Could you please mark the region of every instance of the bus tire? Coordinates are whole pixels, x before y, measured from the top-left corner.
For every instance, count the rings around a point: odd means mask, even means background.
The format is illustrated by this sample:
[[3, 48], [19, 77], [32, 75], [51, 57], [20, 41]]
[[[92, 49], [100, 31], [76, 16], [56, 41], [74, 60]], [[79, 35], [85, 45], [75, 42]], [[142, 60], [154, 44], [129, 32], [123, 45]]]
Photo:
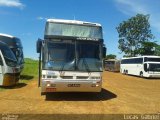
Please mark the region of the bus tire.
[[126, 71], [124, 69], [123, 73], [124, 75]]
[[46, 95], [46, 93], [45, 92], [41, 92], [41, 96]]
[[143, 77], [143, 72], [141, 71], [140, 73], [140, 77]]
[[128, 74], [128, 70], [126, 70], [126, 74]]

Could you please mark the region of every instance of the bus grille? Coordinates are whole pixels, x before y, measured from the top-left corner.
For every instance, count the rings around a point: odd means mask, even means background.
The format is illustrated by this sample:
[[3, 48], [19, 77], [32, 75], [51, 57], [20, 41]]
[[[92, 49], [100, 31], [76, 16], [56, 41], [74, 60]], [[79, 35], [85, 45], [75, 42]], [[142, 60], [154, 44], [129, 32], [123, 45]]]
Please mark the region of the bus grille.
[[73, 79], [73, 76], [61, 76], [62, 79]]
[[88, 76], [77, 76], [77, 79], [88, 79]]

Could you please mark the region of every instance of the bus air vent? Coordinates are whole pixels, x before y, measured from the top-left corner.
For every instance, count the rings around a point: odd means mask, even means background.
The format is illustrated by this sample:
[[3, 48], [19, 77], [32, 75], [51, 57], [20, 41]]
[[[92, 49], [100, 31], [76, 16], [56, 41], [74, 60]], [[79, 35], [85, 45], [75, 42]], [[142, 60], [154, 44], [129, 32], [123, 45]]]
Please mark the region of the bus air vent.
[[73, 79], [73, 76], [61, 76], [62, 79]]
[[77, 76], [77, 79], [88, 79], [88, 76]]

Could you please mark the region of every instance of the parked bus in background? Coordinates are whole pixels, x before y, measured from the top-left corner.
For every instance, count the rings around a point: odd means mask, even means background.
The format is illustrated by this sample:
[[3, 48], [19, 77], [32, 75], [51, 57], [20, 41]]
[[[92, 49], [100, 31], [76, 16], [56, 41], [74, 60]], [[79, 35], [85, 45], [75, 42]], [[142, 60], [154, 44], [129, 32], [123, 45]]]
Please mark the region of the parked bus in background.
[[104, 67], [106, 71], [108, 71], [119, 72], [120, 70], [120, 61], [115, 59], [107, 59], [109, 60], [105, 60], [104, 63]]
[[24, 60], [23, 51], [23, 47], [21, 43], [21, 40], [18, 38], [10, 35], [4, 34], [0, 34], [0, 41], [6, 43], [13, 52], [15, 54], [17, 61], [20, 66], [21, 72], [24, 66]]
[[103, 46], [102, 28], [100, 24], [73, 20], [48, 19], [46, 25], [45, 30], [44, 41], [38, 40], [37, 43], [37, 52], [40, 53], [40, 59], [42, 51], [42, 70], [41, 91], [41, 95], [45, 94], [49, 92], [100, 92], [102, 87], [102, 78], [103, 64], [102, 60], [105, 55], [105, 50], [106, 50]]
[[14, 85], [19, 81], [20, 71], [20, 67], [18, 66], [16, 58], [14, 54], [8, 46], [9, 45], [4, 44], [6, 43], [0, 42], [0, 86], [10, 86]]
[[121, 73], [126, 74], [134, 75], [144, 77], [156, 77], [154, 78], [158, 77], [156, 78], [160, 77], [160, 56], [143, 56], [139, 57], [134, 57], [126, 58], [122, 58], [121, 63], [121, 69], [120, 67]]

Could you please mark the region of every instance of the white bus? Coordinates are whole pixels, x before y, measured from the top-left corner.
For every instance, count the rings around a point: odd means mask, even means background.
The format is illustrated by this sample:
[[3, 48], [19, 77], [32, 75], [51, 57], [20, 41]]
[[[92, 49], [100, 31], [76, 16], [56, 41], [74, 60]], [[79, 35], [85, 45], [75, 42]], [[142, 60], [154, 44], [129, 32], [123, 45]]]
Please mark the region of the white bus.
[[102, 87], [102, 76], [103, 66], [102, 60], [105, 55], [105, 50], [107, 50], [103, 46], [102, 28], [100, 24], [80, 21], [71, 20], [48, 19], [46, 23], [44, 39], [42, 42], [40, 39], [37, 42], [37, 52], [40, 53], [40, 59], [42, 54], [42, 72], [40, 70], [38, 74], [42, 73], [42, 77], [40, 84], [41, 82], [41, 95], [45, 94], [49, 92], [100, 92]]
[[11, 50], [5, 43], [1, 42], [0, 43], [0, 86], [10, 86], [14, 85], [19, 81], [20, 71], [20, 67], [18, 66], [16, 58], [14, 54]]
[[105, 60], [104, 63], [104, 67], [106, 71], [119, 72], [120, 70], [120, 61], [115, 59], [107, 59], [109, 60]]
[[126, 58], [122, 58], [121, 63], [121, 68], [120, 66], [121, 73], [126, 74], [134, 75], [144, 77], [155, 77], [159, 78], [160, 76], [160, 56], [142, 56], [140, 57], [134, 57]]

